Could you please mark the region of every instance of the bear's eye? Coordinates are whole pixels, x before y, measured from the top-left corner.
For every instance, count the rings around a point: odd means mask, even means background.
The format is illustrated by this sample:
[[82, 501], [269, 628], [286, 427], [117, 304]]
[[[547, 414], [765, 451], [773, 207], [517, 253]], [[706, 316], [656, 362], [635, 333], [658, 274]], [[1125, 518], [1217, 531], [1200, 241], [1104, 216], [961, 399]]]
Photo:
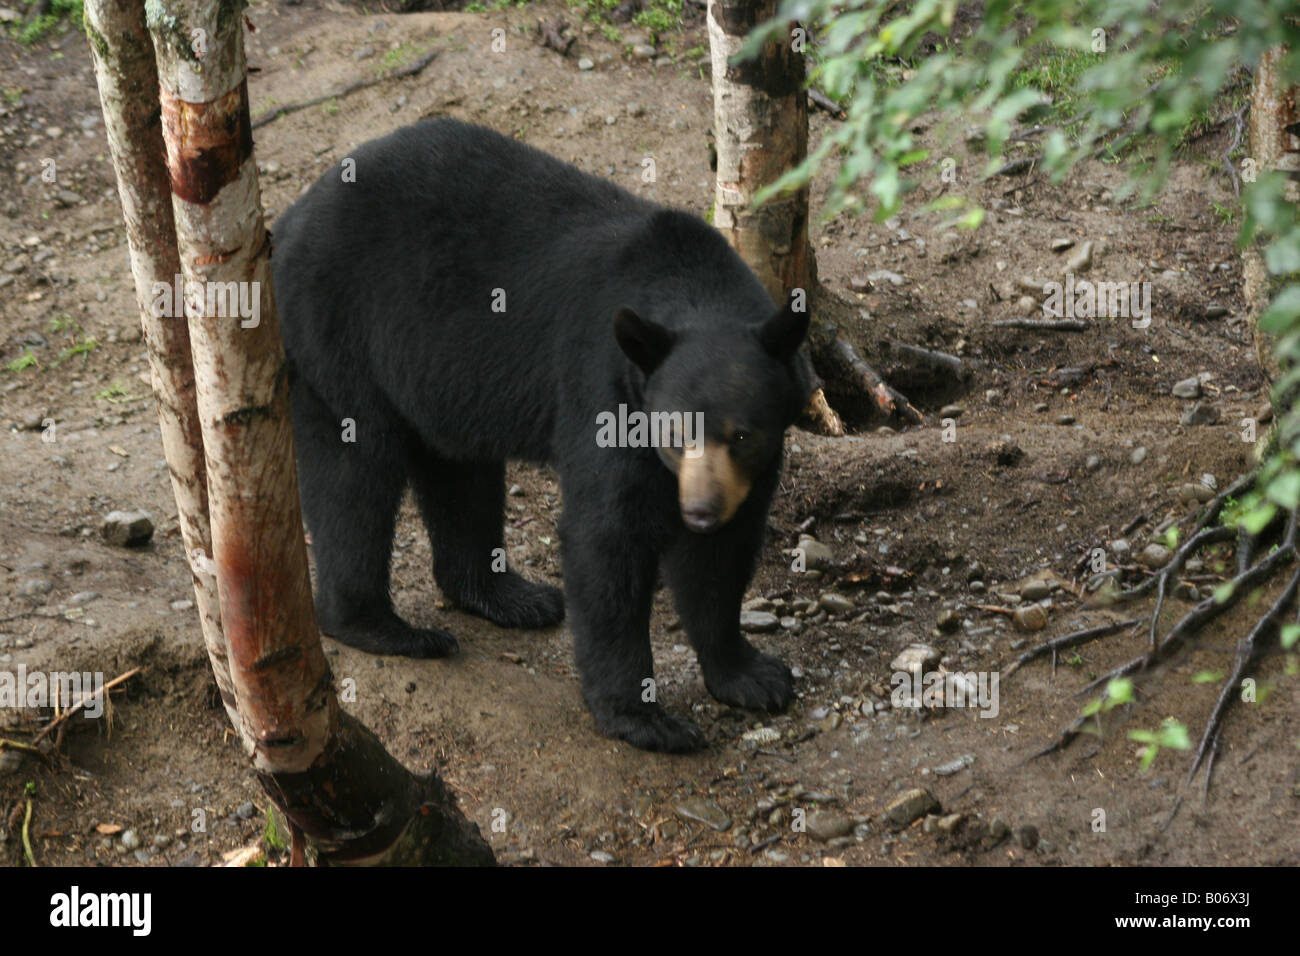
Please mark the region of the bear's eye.
[[732, 444], [737, 447], [742, 446], [748, 437], [747, 433], [743, 431], [736, 431], [732, 437]]

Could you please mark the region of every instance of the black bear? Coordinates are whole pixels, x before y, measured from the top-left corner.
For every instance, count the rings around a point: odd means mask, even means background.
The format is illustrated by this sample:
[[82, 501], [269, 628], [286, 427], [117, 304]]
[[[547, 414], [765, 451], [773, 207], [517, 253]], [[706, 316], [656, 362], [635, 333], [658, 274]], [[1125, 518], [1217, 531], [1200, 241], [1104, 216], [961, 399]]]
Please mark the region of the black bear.
[[[644, 749], [686, 753], [705, 744], [696, 725], [666, 713], [655, 700], [648, 622], [661, 564], [711, 695], [730, 705], [782, 710], [792, 697], [792, 674], [782, 662], [755, 649], [739, 632], [740, 603], [756, 562], [783, 455], [783, 434], [809, 397], [809, 371], [797, 354], [808, 328], [807, 312], [777, 305], [716, 229], [695, 216], [664, 208], [489, 129], [432, 119], [363, 145], [311, 187], [274, 225], [274, 282], [291, 374], [292, 410], [303, 506], [317, 562], [319, 623], [323, 633], [368, 652], [437, 658], [458, 647], [449, 632], [411, 627], [391, 608], [389, 566], [395, 517], [405, 486], [411, 485], [432, 541], [434, 578], [448, 601], [506, 627], [546, 627], [570, 617], [583, 696], [600, 730]], [[505, 569], [503, 545], [504, 461], [548, 462], [559, 474], [564, 594]]]

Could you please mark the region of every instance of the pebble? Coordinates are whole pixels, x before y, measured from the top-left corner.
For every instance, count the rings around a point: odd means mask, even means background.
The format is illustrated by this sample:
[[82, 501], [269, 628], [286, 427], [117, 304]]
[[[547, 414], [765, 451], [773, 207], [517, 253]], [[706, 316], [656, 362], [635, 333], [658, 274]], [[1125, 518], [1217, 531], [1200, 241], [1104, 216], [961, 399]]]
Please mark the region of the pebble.
[[1161, 544], [1153, 543], [1146, 546], [1138, 556], [1139, 562], [1149, 569], [1156, 570], [1164, 567], [1168, 562], [1171, 556], [1170, 550]]
[[1059, 415], [1056, 421], [1057, 424], [1063, 426], [1069, 426], [1075, 424], [1076, 419], [1073, 415], [1067, 414]]
[[1133, 465], [1141, 465], [1145, 460], [1148, 453], [1145, 446], [1139, 446], [1131, 453], [1130, 458]]
[[1177, 382], [1171, 389], [1171, 393], [1174, 397], [1182, 399], [1195, 399], [1200, 397], [1202, 392], [1200, 378], [1195, 376]]
[[724, 832], [732, 826], [732, 818], [714, 802], [706, 798], [697, 796], [689, 798], [676, 806], [675, 811], [678, 816], [689, 821], [702, 823], [719, 832]]
[[917, 643], [913, 643], [906, 646], [891, 662], [890, 667], [893, 672], [905, 672], [913, 674], [923, 674], [927, 667], [938, 663], [941, 656], [938, 650], [928, 645]]
[[810, 535], [800, 535], [797, 547], [803, 552], [806, 567], [812, 569], [823, 569], [829, 566], [833, 560], [833, 552], [828, 546], [818, 541]]
[[929, 813], [939, 813], [942, 807], [934, 796], [924, 789], [917, 788], [906, 791], [890, 802], [885, 811], [886, 819], [898, 827], [905, 827]]
[[742, 610], [746, 611], [767, 612], [771, 612], [775, 610], [775, 605], [773, 601], [765, 597], [757, 596], [742, 603]]
[[1209, 502], [1215, 495], [1215, 490], [1198, 481], [1183, 484], [1178, 491], [1180, 500], [1188, 501]]
[[235, 815], [239, 818], [245, 820], [251, 819], [255, 815], [256, 811], [254, 804], [250, 801], [245, 801], [236, 808]]
[[1034, 298], [1028, 295], [1023, 295], [1017, 299], [1017, 310], [1022, 314], [1028, 314], [1034, 311], [1038, 303]]
[[1019, 591], [1019, 595], [1022, 600], [1029, 601], [1040, 601], [1050, 596], [1052, 589], [1050, 582], [1040, 579], [1027, 582]]
[[1048, 614], [1045, 608], [1039, 604], [1028, 604], [1015, 609], [1012, 615], [1012, 620], [1015, 627], [1022, 631], [1030, 632], [1043, 629], [1048, 621]]
[[1085, 462], [1085, 470], [1089, 472], [1096, 472], [1100, 470], [1102, 466], [1102, 459], [1096, 455], [1089, 455]]
[[948, 633], [955, 631], [960, 625], [960, 615], [954, 610], [948, 609], [941, 612], [937, 617], [936, 624], [939, 630], [943, 632]]
[[1127, 539], [1121, 538], [1113, 541], [1110, 545], [1111, 551], [1117, 561], [1121, 562], [1127, 559], [1131, 552], [1131, 546]]
[[599, 863], [607, 865], [617, 862], [617, 858], [612, 854], [607, 851], [601, 850], [594, 850], [589, 855], [592, 860]]
[[70, 606], [83, 606], [101, 597], [97, 592], [91, 591], [83, 591], [75, 593], [69, 598], [68, 602]]
[[120, 839], [122, 845], [126, 850], [130, 851], [138, 849], [141, 845], [141, 841], [138, 835], [134, 829], [127, 829], [122, 834]]
[[807, 832], [813, 839], [824, 842], [846, 836], [852, 833], [854, 825], [853, 819], [840, 812], [831, 810], [817, 810], [807, 815], [806, 823]]
[[867, 274], [867, 280], [875, 285], [886, 281], [893, 285], [897, 286], [903, 284], [904, 280], [903, 276], [890, 270], [878, 270]]
[[940, 414], [940, 418], [957, 418], [962, 416], [966, 411], [964, 407], [958, 404], [951, 404], [941, 407]]
[[577, 66], [580, 71], [589, 71], [593, 70], [595, 65], [593, 60], [588, 57], [583, 57], [579, 59]]
[[740, 617], [740, 629], [748, 633], [767, 633], [777, 630], [780, 624], [779, 618], [773, 613], [762, 611], [748, 611], [742, 610]]
[[114, 511], [105, 517], [101, 529], [101, 533], [105, 540], [112, 544], [120, 546], [130, 546], [142, 544], [150, 540], [154, 532], [154, 526], [148, 514], [142, 511]]
[[1066, 263], [1064, 269], [1065, 273], [1078, 273], [1087, 272], [1092, 266], [1095, 246], [1093, 241], [1087, 240], [1080, 245], [1069, 258]]
[[854, 609], [854, 605], [852, 601], [842, 595], [832, 592], [824, 592], [819, 599], [819, 605], [829, 613], [846, 613]]
[[508, 491], [508, 496], [523, 496], [524, 492], [523, 488], [517, 484], [512, 484]]
[[1058, 253], [1063, 252], [1071, 248], [1075, 245], [1075, 240], [1063, 237], [1054, 239], [1050, 243], [1051, 251]]
[[938, 776], [949, 776], [957, 773], [973, 764], [975, 758], [973, 754], [966, 754], [932, 768], [932, 772]]
[[1209, 425], [1216, 424], [1219, 420], [1219, 412], [1216, 406], [1204, 401], [1198, 401], [1183, 414], [1179, 423], [1186, 426]]

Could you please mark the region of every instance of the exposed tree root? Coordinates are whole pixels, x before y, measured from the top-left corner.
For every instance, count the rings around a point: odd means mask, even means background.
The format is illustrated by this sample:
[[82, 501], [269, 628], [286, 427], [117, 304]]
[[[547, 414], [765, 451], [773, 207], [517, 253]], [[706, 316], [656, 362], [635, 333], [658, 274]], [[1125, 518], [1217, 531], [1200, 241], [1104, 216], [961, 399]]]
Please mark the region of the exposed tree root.
[[[1145, 672], [1170, 659], [1194, 634], [1273, 578], [1279, 570], [1297, 560], [1297, 513], [1285, 512], [1267, 528], [1255, 534], [1224, 526], [1210, 526], [1218, 517], [1226, 501], [1253, 486], [1255, 473], [1244, 475], [1209, 502], [1194, 524], [1193, 533], [1160, 570], [1140, 584], [1110, 599], [1114, 604], [1157, 593], [1151, 617], [1147, 651], [1097, 677], [1077, 693], [1084, 696], [1106, 686], [1111, 680]], [[1189, 787], [1200, 768], [1206, 768], [1201, 800], [1206, 800], [1226, 715], [1250, 669], [1259, 661], [1269, 640], [1278, 634], [1282, 618], [1294, 604], [1300, 588], [1300, 568], [1296, 568], [1266, 613], [1238, 643], [1234, 665], [1205, 724], [1185, 783]], [[1237, 544], [1236, 574], [1186, 613], [1160, 638], [1160, 618], [1170, 586], [1195, 552], [1233, 540]], [[1025, 664], [1067, 648], [1077, 646], [1141, 625], [1145, 619], [1136, 618], [1081, 630], [1052, 639], [1021, 654], [1006, 670], [1008, 676]], [[1094, 717], [1083, 714], [1059, 732], [1058, 736], [1029, 759], [1037, 758], [1065, 749]], [[1180, 796], [1163, 825], [1167, 827], [1183, 803]], [[1277, 543], [1265, 550], [1270, 540]]]

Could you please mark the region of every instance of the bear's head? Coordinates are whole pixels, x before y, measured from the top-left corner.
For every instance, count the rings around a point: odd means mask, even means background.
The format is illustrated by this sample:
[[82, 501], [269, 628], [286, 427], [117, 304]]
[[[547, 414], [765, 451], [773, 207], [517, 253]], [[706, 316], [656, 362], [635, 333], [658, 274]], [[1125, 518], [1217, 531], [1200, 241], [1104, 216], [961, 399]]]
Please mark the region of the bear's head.
[[685, 322], [681, 329], [670, 329], [625, 307], [616, 314], [614, 329], [619, 346], [638, 371], [652, 440], [663, 463], [677, 476], [679, 512], [686, 527], [698, 534], [716, 531], [732, 518], [745, 500], [756, 478], [779, 462], [783, 448], [783, 434], [807, 403], [811, 390], [811, 370], [798, 351], [810, 326], [808, 311], [794, 311], [793, 298], [782, 308], [756, 322]]

